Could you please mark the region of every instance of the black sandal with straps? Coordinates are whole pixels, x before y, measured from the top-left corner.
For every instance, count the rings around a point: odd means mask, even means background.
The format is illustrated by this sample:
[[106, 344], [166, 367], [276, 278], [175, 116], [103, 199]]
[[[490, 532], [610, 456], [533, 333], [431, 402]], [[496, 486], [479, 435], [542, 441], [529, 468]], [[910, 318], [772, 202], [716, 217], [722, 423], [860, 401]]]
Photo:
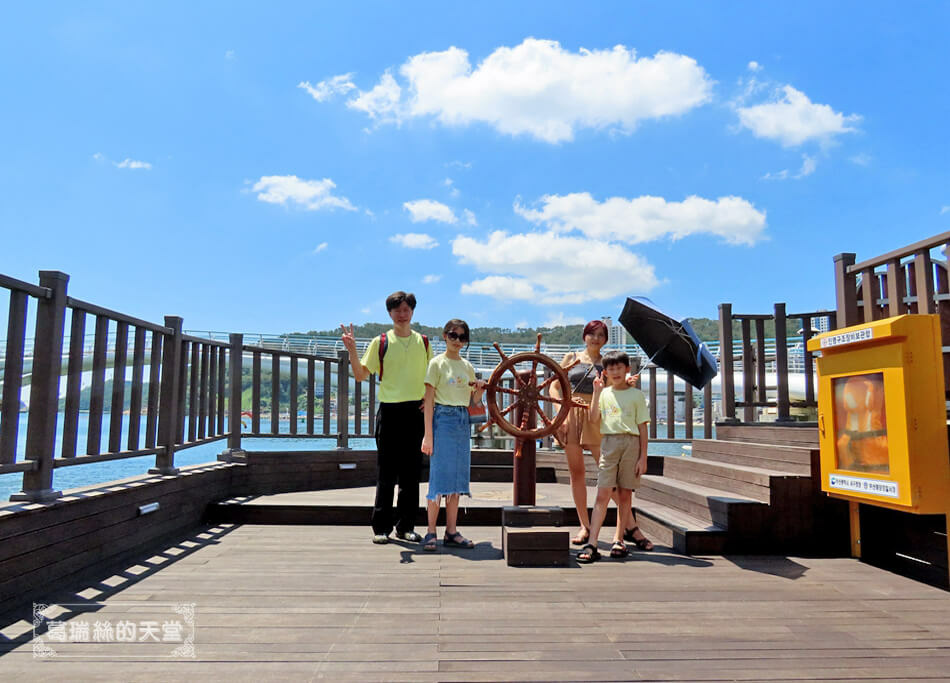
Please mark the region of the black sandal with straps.
[[601, 556], [597, 548], [592, 544], [586, 544], [576, 558], [579, 563], [592, 563], [601, 559]]

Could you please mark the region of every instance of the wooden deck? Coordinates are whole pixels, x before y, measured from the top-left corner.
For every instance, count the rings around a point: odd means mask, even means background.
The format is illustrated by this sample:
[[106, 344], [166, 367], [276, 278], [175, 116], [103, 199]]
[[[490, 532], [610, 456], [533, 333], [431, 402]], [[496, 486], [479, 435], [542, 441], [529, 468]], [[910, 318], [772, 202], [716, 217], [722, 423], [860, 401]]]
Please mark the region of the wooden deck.
[[[685, 557], [658, 546], [656, 552], [559, 569], [507, 567], [501, 557], [499, 527], [462, 528], [479, 545], [472, 551], [440, 549], [430, 554], [411, 544], [372, 545], [369, 528], [338, 526], [219, 525], [206, 527], [159, 548], [112, 575], [103, 575], [48, 596], [47, 603], [101, 602], [93, 617], [101, 621], [144, 618], [175, 602], [195, 602], [195, 658], [170, 657], [167, 643], [55, 644], [56, 657], [35, 658], [29, 612], [3, 618], [0, 674], [4, 679], [83, 680], [400, 680], [423, 681], [519, 680], [946, 680], [950, 673], [950, 593], [847, 559], [806, 559], [791, 557]], [[67, 622], [91, 617], [78, 611], [61, 617]], [[351, 499], [364, 491], [332, 494]]]

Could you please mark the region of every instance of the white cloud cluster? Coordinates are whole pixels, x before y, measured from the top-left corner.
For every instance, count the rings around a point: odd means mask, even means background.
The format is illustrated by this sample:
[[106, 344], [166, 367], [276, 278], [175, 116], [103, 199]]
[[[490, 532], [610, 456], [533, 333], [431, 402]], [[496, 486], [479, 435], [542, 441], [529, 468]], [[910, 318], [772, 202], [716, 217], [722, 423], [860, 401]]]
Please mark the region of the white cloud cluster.
[[533, 301], [544, 304], [571, 304], [611, 298], [630, 291], [649, 291], [659, 284], [653, 267], [642, 258], [619, 245], [597, 240], [544, 233], [510, 234], [495, 230], [484, 241], [460, 235], [452, 243], [452, 251], [461, 263], [474, 265], [480, 272], [492, 274], [462, 286], [462, 293], [489, 295], [495, 298]]
[[128, 169], [134, 169], [132, 170], [140, 169], [149, 170], [152, 168], [152, 164], [148, 162], [135, 160], [127, 158], [121, 162], [113, 162], [117, 168]]
[[357, 88], [352, 81], [352, 73], [335, 76], [314, 85], [307, 81], [300, 82], [297, 87], [305, 90], [316, 100], [321, 102], [329, 99], [334, 95], [348, 93]]
[[[528, 38], [515, 47], [499, 47], [474, 68], [466, 51], [455, 46], [440, 52], [425, 52], [411, 57], [397, 70], [403, 84], [388, 70], [371, 90], [358, 92], [346, 105], [364, 113], [378, 123], [398, 123], [414, 117], [432, 117], [443, 125], [456, 126], [484, 123], [507, 135], [526, 135], [550, 143], [571, 141], [579, 128], [614, 129], [630, 133], [640, 121], [682, 114], [711, 100], [713, 82], [692, 57], [669, 52], [638, 58], [635, 50], [619, 45], [611, 49], [567, 51], [556, 41]], [[308, 82], [299, 84], [321, 102], [334, 93], [346, 93], [355, 88], [349, 73], [310, 86]]]
[[428, 234], [420, 233], [407, 233], [403, 234], [396, 234], [390, 237], [390, 241], [406, 248], [417, 249], [423, 249], [427, 250], [438, 246], [438, 242]]
[[817, 169], [817, 162], [815, 158], [808, 155], [802, 155], [802, 168], [796, 173], [792, 173], [787, 169], [774, 173], [770, 172], [765, 174], [762, 179], [765, 180], [775, 180], [800, 179], [810, 175]]
[[403, 207], [410, 213], [410, 220], [414, 223], [433, 221], [450, 224], [454, 224], [458, 222], [458, 218], [450, 207], [440, 202], [429, 199], [420, 199], [404, 202]]
[[283, 176], [262, 176], [259, 181], [254, 184], [252, 190], [258, 193], [257, 198], [261, 201], [282, 205], [295, 204], [307, 210], [333, 209], [337, 208], [353, 211], [357, 210], [346, 197], [333, 196], [332, 191], [337, 185], [328, 177], [321, 180], [307, 180], [299, 178], [295, 175]]
[[516, 202], [514, 208], [516, 212], [531, 222], [545, 225], [555, 232], [580, 231], [589, 238], [601, 240], [613, 240], [634, 244], [667, 238], [675, 240], [694, 234], [711, 234], [723, 238], [727, 243], [752, 245], [761, 239], [766, 225], [766, 215], [745, 199], [733, 196], [721, 197], [714, 201], [692, 195], [681, 202], [668, 202], [663, 197], [645, 196], [629, 199], [615, 196], [599, 203], [588, 193], [573, 193], [566, 195], [547, 195], [541, 198], [541, 209], [529, 209]]
[[570, 325], [583, 324], [587, 322], [584, 318], [577, 316], [566, 316], [562, 311], [541, 325], [544, 327], [549, 328], [564, 327]]
[[428, 274], [423, 277], [422, 282], [425, 284], [433, 284], [438, 282], [441, 280], [442, 276], [438, 274]]
[[814, 103], [802, 92], [790, 85], [786, 85], [775, 93], [772, 101], [750, 106], [740, 106], [736, 109], [742, 126], [750, 130], [757, 137], [774, 140], [786, 147], [795, 147], [812, 140], [829, 144], [836, 136], [857, 131], [853, 125], [862, 120], [858, 114], [845, 115], [832, 109], [830, 105]]
[[327, 249], [329, 243], [325, 242], [321, 242], [313, 251], [313, 253], [316, 254], [321, 252]]

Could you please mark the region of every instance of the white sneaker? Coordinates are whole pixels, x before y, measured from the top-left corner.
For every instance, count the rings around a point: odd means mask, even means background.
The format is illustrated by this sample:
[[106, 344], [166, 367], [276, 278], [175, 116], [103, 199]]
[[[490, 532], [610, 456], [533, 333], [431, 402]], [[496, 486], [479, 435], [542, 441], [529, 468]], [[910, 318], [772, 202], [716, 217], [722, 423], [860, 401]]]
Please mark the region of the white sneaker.
[[386, 534], [374, 534], [371, 541], [375, 544], [387, 544], [389, 541], [389, 536]]

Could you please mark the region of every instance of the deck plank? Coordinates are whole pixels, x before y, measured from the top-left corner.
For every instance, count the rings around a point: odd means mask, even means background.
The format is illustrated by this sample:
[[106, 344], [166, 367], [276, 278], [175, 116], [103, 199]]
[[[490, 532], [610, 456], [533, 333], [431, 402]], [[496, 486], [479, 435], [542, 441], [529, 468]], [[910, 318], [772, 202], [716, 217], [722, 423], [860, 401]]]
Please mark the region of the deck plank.
[[943, 679], [950, 667], [950, 593], [847, 559], [764, 557], [681, 557], [663, 548], [616, 561], [562, 568], [512, 568], [501, 559], [501, 528], [463, 528], [478, 544], [474, 550], [444, 549], [425, 554], [418, 545], [394, 542], [380, 547], [370, 543], [368, 527], [222, 525], [191, 534], [116, 572], [72, 587], [72, 593], [51, 593], [49, 603], [80, 602], [75, 592], [103, 604], [95, 613], [98, 619], [131, 619], [154, 612], [158, 604], [196, 602], [196, 659], [167, 658], [138, 644], [74, 644], [69, 652], [87, 652], [98, 657], [69, 657], [65, 646], [55, 659], [35, 660], [29, 633], [16, 637], [15, 621], [29, 614], [6, 615], [0, 640], [0, 674], [56, 680], [166, 680], [203, 677], [213, 680], [596, 680], [836, 680]]

